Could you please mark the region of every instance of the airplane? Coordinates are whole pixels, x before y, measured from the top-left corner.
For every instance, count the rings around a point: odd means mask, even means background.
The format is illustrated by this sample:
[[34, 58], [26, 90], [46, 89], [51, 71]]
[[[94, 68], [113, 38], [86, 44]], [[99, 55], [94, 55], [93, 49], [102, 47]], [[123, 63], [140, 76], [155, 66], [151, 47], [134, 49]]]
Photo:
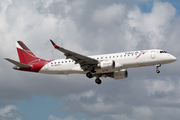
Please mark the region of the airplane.
[[35, 56], [27, 46], [21, 41], [16, 41], [16, 46], [20, 62], [8, 58], [4, 58], [8, 61], [16, 65], [13, 69], [23, 71], [40, 73], [49, 74], [85, 74], [89, 78], [95, 78], [95, 82], [100, 85], [102, 81], [99, 79], [102, 77], [110, 77], [116, 79], [123, 79], [128, 77], [128, 73], [127, 69], [130, 68], [149, 66], [156, 66], [156, 72], [160, 74], [159, 66], [160, 68], [162, 64], [166, 64], [174, 62], [178, 59], [177, 58], [163, 50], [157, 49], [144, 50], [136, 51], [125, 52], [109, 54], [96, 55], [92, 56], [85, 56], [66, 49], [57, 45], [51, 40], [50, 40], [55, 49], [56, 49], [62, 52], [66, 57], [65, 59], [47, 60], [42, 59]]

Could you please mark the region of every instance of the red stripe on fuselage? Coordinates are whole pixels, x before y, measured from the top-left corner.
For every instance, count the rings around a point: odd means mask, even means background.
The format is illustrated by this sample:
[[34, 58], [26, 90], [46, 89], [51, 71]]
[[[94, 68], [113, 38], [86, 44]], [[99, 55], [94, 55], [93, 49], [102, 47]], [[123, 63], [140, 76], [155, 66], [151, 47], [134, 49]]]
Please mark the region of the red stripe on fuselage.
[[42, 68], [44, 66], [53, 60], [49, 60], [51, 61], [45, 61], [37, 62], [30, 65], [33, 67], [29, 68], [19, 68], [19, 70], [31, 72], [39, 72]]
[[39, 72], [40, 69], [45, 65], [51, 61], [41, 61], [43, 62], [38, 62], [31, 65], [34, 66], [30, 69], [34, 72]]

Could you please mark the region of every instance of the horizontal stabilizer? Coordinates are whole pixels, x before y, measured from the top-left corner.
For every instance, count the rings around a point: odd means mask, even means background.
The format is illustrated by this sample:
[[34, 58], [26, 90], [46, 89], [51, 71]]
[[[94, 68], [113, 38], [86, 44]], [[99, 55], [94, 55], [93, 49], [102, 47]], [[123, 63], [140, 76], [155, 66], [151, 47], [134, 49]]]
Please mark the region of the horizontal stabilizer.
[[31, 68], [31, 66], [24, 64], [14, 60], [7, 58], [5, 58], [6, 60], [12, 63], [21, 68]]

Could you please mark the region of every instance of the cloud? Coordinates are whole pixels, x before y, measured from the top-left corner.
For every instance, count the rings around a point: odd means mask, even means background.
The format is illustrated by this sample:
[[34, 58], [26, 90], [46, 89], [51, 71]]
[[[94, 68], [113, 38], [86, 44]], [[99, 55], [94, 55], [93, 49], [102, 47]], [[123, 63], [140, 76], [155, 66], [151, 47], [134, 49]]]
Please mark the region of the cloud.
[[133, 107], [133, 111], [132, 116], [133, 117], [137, 119], [148, 119], [152, 117], [153, 115], [153, 114], [150, 108], [148, 107], [143, 106], [141, 107]]
[[[179, 100], [180, 94], [176, 91], [179, 91], [179, 84], [178, 80], [174, 80], [166, 79], [158, 80], [146, 79], [142, 80], [132, 79], [134, 80], [120, 81], [116, 83], [111, 82], [110, 86], [114, 88], [106, 87], [110, 85], [108, 84], [102, 88], [97, 88], [93, 90], [87, 91], [80, 94], [74, 94], [70, 95], [61, 103], [60, 103], [66, 113], [83, 113], [96, 119], [114, 119], [112, 120], [121, 119], [133, 120], [137, 119], [141, 120], [146, 119], [163, 119], [167, 120], [171, 117], [163, 117], [162, 114], [171, 116], [175, 115], [174, 119], [178, 119], [179, 115], [172, 112], [172, 111], [176, 111], [176, 113], [180, 113], [180, 107], [179, 109], [180, 104]], [[87, 92], [92, 94], [90, 96], [86, 96]]]
[[126, 5], [124, 4], [114, 4], [110, 6], [108, 6], [100, 10], [96, 10], [95, 13], [94, 13], [92, 18], [94, 22], [98, 23], [100, 25], [109, 25], [111, 23], [117, 22], [113, 20], [116, 20], [121, 21], [121, 18], [122, 20], [125, 16], [127, 10], [126, 9]]
[[9, 105], [5, 107], [0, 109], [0, 119], [5, 120], [26, 120], [26, 118], [19, 113], [19, 109], [15, 106], [13, 105]]
[[70, 116], [66, 118], [61, 118], [63, 119], [59, 118], [58, 118], [52, 115], [50, 115], [48, 119], [49, 120], [78, 120], [76, 119], [71, 116]]
[[[35, 0], [31, 1], [27, 0], [2, 0], [0, 7], [0, 40], [1, 44], [0, 51], [0, 66], [1, 64], [0, 73], [1, 77], [0, 82], [0, 105], [7, 105], [12, 104], [12, 100], [29, 100], [33, 94], [38, 96], [47, 95], [60, 98], [64, 98], [64, 101], [58, 104], [62, 105], [62, 110], [68, 114], [75, 113], [80, 113], [89, 117], [86, 119], [110, 119], [117, 120], [121, 119], [125, 120], [142, 119], [179, 119], [179, 100], [180, 96], [179, 92], [179, 72], [178, 68], [179, 62], [162, 66], [160, 75], [155, 75], [155, 67], [131, 69], [128, 69], [129, 73], [129, 77], [123, 80], [115, 81], [109, 78], [103, 79], [103, 85], [97, 86], [94, 82], [94, 80], [90, 80], [83, 75], [55, 76], [22, 72], [11, 70], [13, 65], [5, 61], [2, 57], [7, 57], [18, 60], [16, 51], [14, 41], [21, 40], [39, 57], [46, 59], [65, 58], [61, 52], [55, 50], [49, 41], [50, 38], [63, 47], [85, 55], [108, 53], [153, 48], [161, 48], [168, 51], [177, 57], [180, 55], [179, 45], [180, 17], [176, 15], [176, 10], [169, 2], [154, 2], [151, 12], [147, 13], [142, 12], [136, 4], [129, 4], [123, 0], [122, 1], [112, 0], [113, 1], [105, 0], [93, 0], [89, 1], [85, 0], [68, 1], [64, 0]], [[8, 113], [19, 110], [16, 106], [8, 106], [1, 109], [1, 115], [15, 115]], [[58, 118], [51, 114], [48, 119], [57, 120], [73, 120], [76, 119], [70, 116], [66, 118]]]
[[169, 26], [172, 20], [175, 18], [176, 10], [171, 4], [167, 2], [163, 3], [159, 2], [155, 2], [151, 13], [141, 13], [140, 9], [139, 11], [138, 9], [140, 8], [136, 8], [137, 10], [136, 12], [132, 11], [128, 14], [129, 20], [128, 18], [128, 22], [132, 28], [133, 27], [139, 29], [142, 33], [143, 34], [147, 35], [148, 39], [150, 40], [149, 42], [151, 47], [158, 48], [156, 47], [161, 47], [160, 42], [161, 44], [163, 40], [164, 42], [164, 32]]

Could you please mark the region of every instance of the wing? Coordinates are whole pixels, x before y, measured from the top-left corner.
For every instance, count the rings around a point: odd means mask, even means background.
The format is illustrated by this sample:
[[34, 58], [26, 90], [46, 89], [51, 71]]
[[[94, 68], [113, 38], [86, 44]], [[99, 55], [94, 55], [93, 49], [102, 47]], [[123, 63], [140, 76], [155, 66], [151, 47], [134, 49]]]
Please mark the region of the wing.
[[86, 68], [84, 66], [88, 67], [86, 66], [90, 65], [91, 67], [93, 65], [97, 65], [99, 62], [96, 60], [92, 58], [79, 54], [68, 50], [61, 47], [57, 45], [51, 40], [50, 40], [53, 46], [58, 50], [62, 52], [63, 52], [66, 57], [66, 59], [70, 59], [69, 58], [75, 61], [75, 64], [78, 64], [79, 63], [81, 67], [84, 71], [87, 71], [83, 68]]

